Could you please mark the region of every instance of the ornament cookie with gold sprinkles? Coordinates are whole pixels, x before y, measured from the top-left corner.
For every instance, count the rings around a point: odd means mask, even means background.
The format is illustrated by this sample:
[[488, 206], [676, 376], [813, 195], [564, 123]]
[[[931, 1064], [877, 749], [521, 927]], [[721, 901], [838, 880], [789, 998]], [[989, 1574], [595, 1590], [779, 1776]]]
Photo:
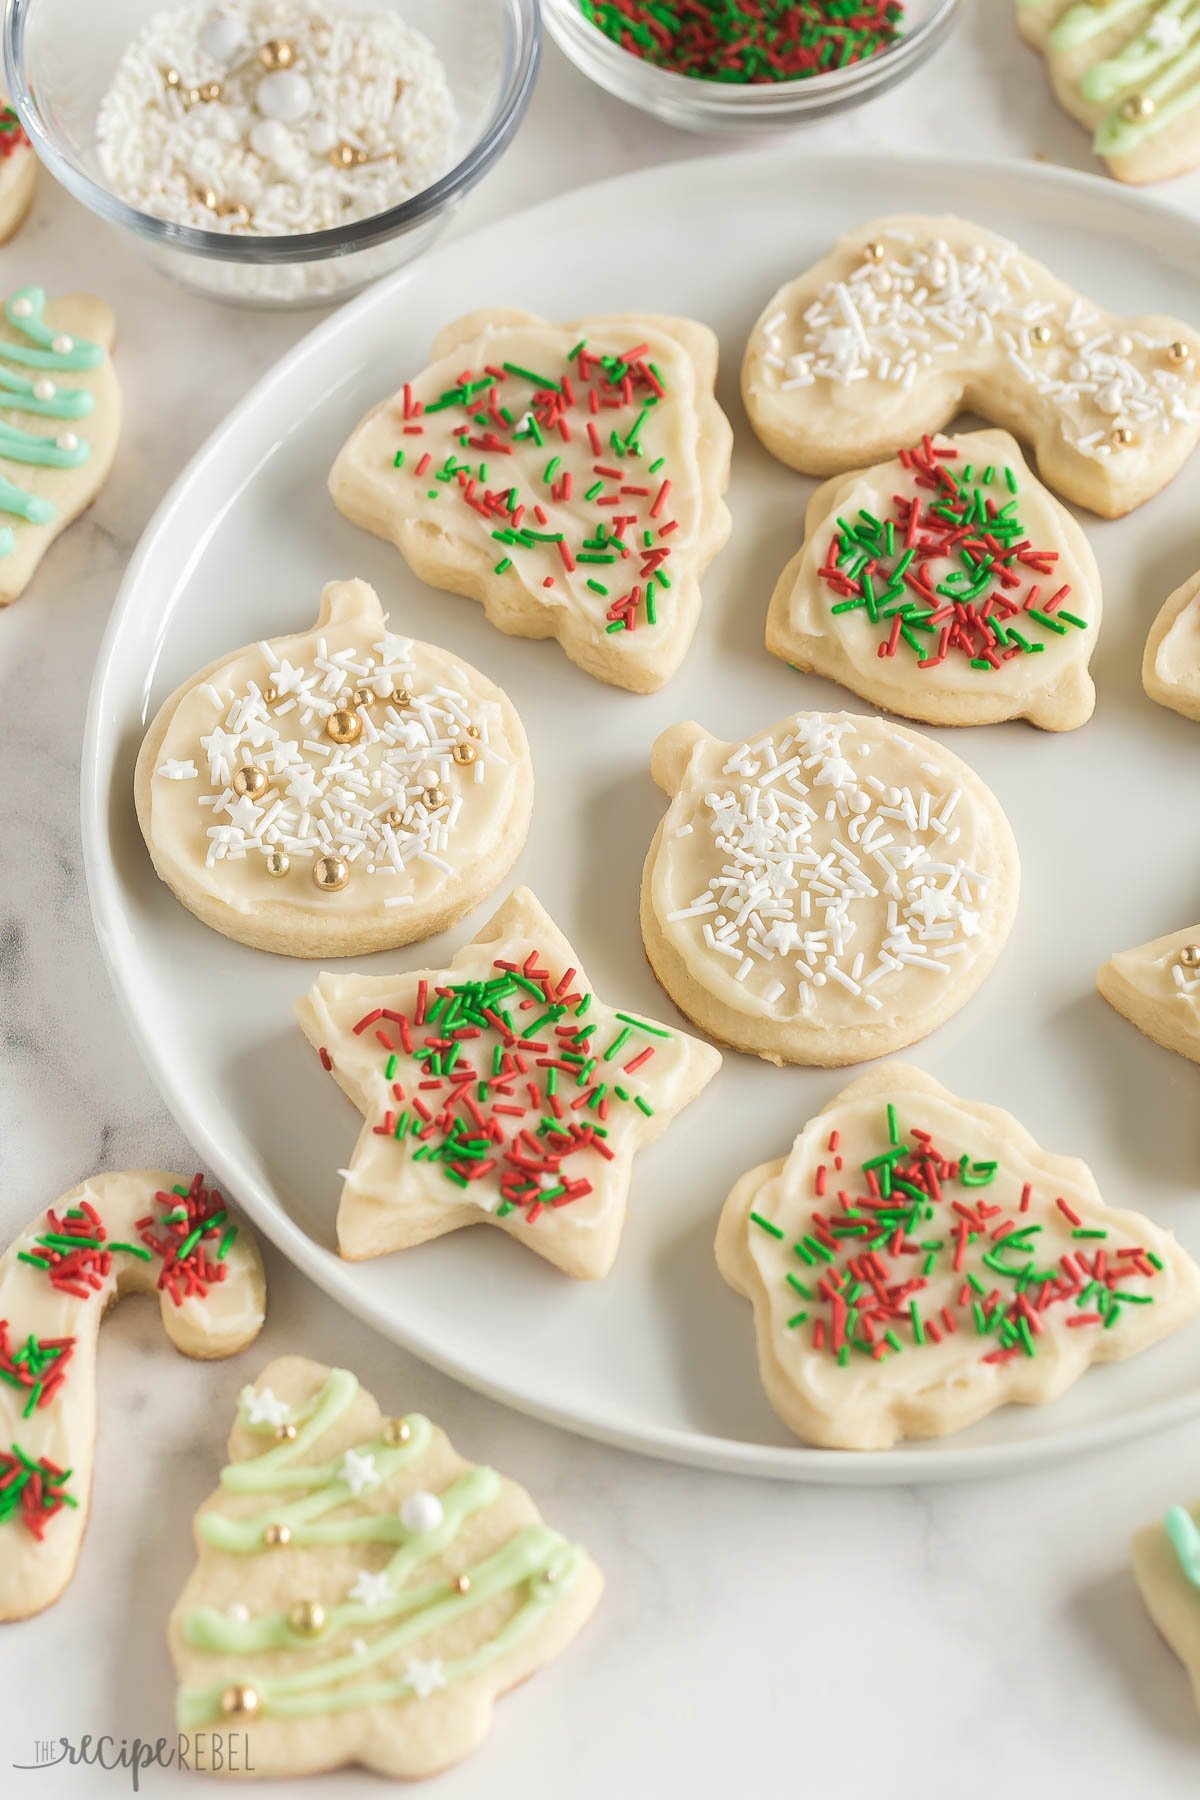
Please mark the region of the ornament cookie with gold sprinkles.
[[693, 722], [664, 731], [652, 749], [651, 774], [672, 801], [647, 855], [641, 887], [641, 926], [647, 956], [659, 981], [683, 1013], [719, 1041], [772, 1062], [840, 1066], [891, 1053], [929, 1034], [967, 1002], [993, 967], [1012, 927], [1019, 892], [1019, 860], [1011, 829], [994, 795], [966, 764], [937, 743], [881, 718], [817, 712], [793, 714], [741, 744], [719, 741]]
[[247, 1736], [247, 1763], [260, 1778], [300, 1775], [360, 1764], [389, 1776], [414, 1779], [438, 1773], [480, 1747], [491, 1727], [495, 1701], [564, 1651], [598, 1604], [604, 1580], [588, 1553], [545, 1523], [529, 1495], [512, 1480], [459, 1456], [443, 1432], [419, 1413], [387, 1418], [351, 1372], [291, 1356], [274, 1360], [242, 1394], [219, 1487], [195, 1516], [197, 1562], [171, 1615], [168, 1640], [179, 1683], [177, 1713], [181, 1731], [235, 1730]]
[[329, 479], [333, 499], [346, 517], [396, 544], [418, 576], [435, 586], [479, 600], [492, 624], [514, 636], [557, 639], [570, 659], [601, 681], [642, 694], [659, 689], [681, 666], [700, 616], [702, 575], [729, 535], [730, 518], [722, 496], [728, 484], [733, 434], [713, 394], [718, 341], [708, 328], [689, 320], [642, 314], [602, 316], [556, 326], [519, 310], [477, 311], [445, 328], [434, 343], [432, 365], [366, 416], [340, 452]]
[[570, 1275], [591, 1280], [607, 1274], [620, 1247], [636, 1151], [659, 1135], [714, 1076], [722, 1059], [713, 1047], [630, 1011], [617, 1010], [596, 997], [569, 942], [528, 889], [518, 889], [447, 968], [380, 977], [324, 973], [296, 1006], [301, 1029], [365, 1120], [344, 1178], [336, 1225], [340, 1255], [355, 1261], [407, 1248], [471, 1224], [493, 1224]]
[[900, 215], [877, 220], [848, 232], [819, 264], [775, 293], [750, 335], [741, 384], [753, 428], [773, 456], [809, 475], [830, 476], [871, 465], [945, 428], [962, 412], [976, 413], [1032, 446], [1041, 480], [1067, 500], [1107, 517], [1119, 517], [1148, 500], [1176, 475], [1200, 440], [1200, 335], [1177, 320], [1152, 313], [1121, 319], [1074, 290], [1008, 240], [955, 216]]
[[1156, 1043], [1193, 1061], [1200, 1062], [1200, 925], [1166, 935], [1134, 949], [1116, 953], [1100, 970], [1096, 979], [1099, 992], [1116, 1010]]
[[134, 778], [138, 815], [156, 870], [182, 903], [206, 924], [251, 947], [302, 957], [335, 957], [397, 947], [446, 929], [487, 896], [507, 874], [525, 842], [532, 808], [533, 768], [522, 724], [506, 693], [457, 655], [392, 632], [374, 589], [358, 580], [330, 583], [323, 591], [319, 618], [311, 630], [240, 649], [191, 677], [163, 704], [144, 741]]
[[1013, 438], [1003, 431], [981, 431], [957, 437], [928, 438], [884, 464], [827, 482], [809, 501], [803, 547], [783, 570], [771, 599], [766, 632], [767, 649], [797, 669], [826, 676], [888, 711], [941, 726], [981, 724], [1021, 717], [1047, 730], [1073, 729], [1091, 718], [1096, 696], [1087, 666], [1097, 638], [1101, 611], [1101, 577], [1088, 541], [1073, 517], [1035, 480]]
[[0, 606], [13, 602], [24, 590], [50, 544], [94, 499], [112, 466], [120, 428], [120, 398], [110, 359], [115, 327], [111, 310], [99, 299], [82, 293], [49, 300], [40, 287], [18, 289], [4, 304], [0, 319]]
[[1157, 1630], [1183, 1665], [1191, 1681], [1196, 1702], [1200, 1707], [1200, 1530], [1197, 1525], [1200, 1507], [1172, 1504], [1160, 1522], [1136, 1533], [1131, 1544], [1133, 1572], [1143, 1601]]
[[21, 226], [31, 206], [36, 186], [37, 161], [28, 138], [16, 114], [0, 94], [0, 244], [9, 240]]
[[1172, 1236], [1139, 1214], [1107, 1206], [1086, 1163], [1046, 1152], [1013, 1116], [993, 1106], [960, 1100], [922, 1071], [894, 1062], [858, 1078], [802, 1129], [787, 1156], [746, 1173], [724, 1203], [716, 1243], [717, 1264], [728, 1284], [753, 1302], [760, 1372], [771, 1405], [790, 1430], [807, 1443], [835, 1449], [885, 1450], [904, 1438], [936, 1437], [964, 1429], [1004, 1404], [1042, 1404], [1060, 1397], [1094, 1363], [1118, 1360], [1152, 1347], [1200, 1311], [1200, 1270]]
[[265, 1319], [265, 1280], [257, 1246], [244, 1224], [235, 1223], [222, 1198], [196, 1175], [190, 1183], [164, 1171], [131, 1171], [94, 1176], [41, 1215], [0, 1256], [0, 1576], [0, 1621], [24, 1618], [56, 1602], [74, 1573], [90, 1509], [96, 1422], [96, 1362], [99, 1325], [109, 1306], [128, 1293], [158, 1294], [165, 1333], [182, 1354], [203, 1360], [230, 1357], [255, 1339]]
[[1142, 670], [1143, 688], [1150, 699], [1192, 720], [1200, 720], [1200, 573], [1175, 591], [1164, 604], [1152, 626], [1146, 642]]
[[1172, 178], [1200, 165], [1200, 12], [1192, 0], [1017, 0], [1017, 23], [1024, 39], [1043, 54], [1054, 92], [1064, 109], [1093, 132], [1093, 148], [1113, 175], [1127, 183], [1148, 183]]

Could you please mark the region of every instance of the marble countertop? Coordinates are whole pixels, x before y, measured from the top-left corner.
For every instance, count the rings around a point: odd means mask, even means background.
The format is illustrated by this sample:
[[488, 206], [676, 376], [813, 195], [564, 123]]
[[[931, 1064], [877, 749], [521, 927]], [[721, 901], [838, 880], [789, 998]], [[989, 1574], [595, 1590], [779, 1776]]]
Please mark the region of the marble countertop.
[[[272, 1311], [259, 1348], [237, 1365], [192, 1365], [164, 1352], [152, 1309], [133, 1304], [105, 1329], [94, 1516], [74, 1584], [54, 1611], [4, 1632], [5, 1679], [0, 1689], [0, 1793], [30, 1800], [130, 1792], [127, 1774], [61, 1768], [8, 1772], [36, 1760], [38, 1740], [89, 1733], [150, 1740], [171, 1729], [172, 1682], [162, 1643], [165, 1612], [191, 1566], [190, 1514], [214, 1482], [238, 1384], [267, 1357], [294, 1348], [353, 1367], [392, 1408], [425, 1410], [448, 1428], [460, 1449], [521, 1479], [555, 1523], [592, 1548], [609, 1581], [598, 1617], [565, 1658], [500, 1705], [489, 1744], [436, 1788], [448, 1800], [552, 1795], [604, 1800], [619, 1786], [717, 1796], [731, 1790], [910, 1794], [1078, 1791], [1085, 1778], [1167, 1799], [1195, 1793], [1200, 1725], [1184, 1675], [1150, 1628], [1127, 1568], [1130, 1531], [1200, 1489], [1200, 1426], [1024, 1477], [938, 1489], [809, 1489], [700, 1474], [604, 1449], [538, 1425], [455, 1386], [343, 1314], [267, 1247]], [[0, 618], [0, 743], [4, 828], [0, 875], [0, 1220], [4, 1238], [88, 1173], [114, 1167], [195, 1165], [126, 1036], [92, 933], [80, 856], [77, 792], [83, 715], [93, 657], [124, 566], [161, 493], [245, 388], [314, 322], [311, 317], [225, 313], [165, 286], [99, 224], [43, 179], [32, 220], [0, 257], [7, 290], [33, 278], [53, 289], [90, 286], [114, 303], [128, 416], [117, 470], [93, 511], [59, 542], [25, 599]], [[1003, 0], [969, 0], [959, 32], [917, 78], [866, 110], [811, 126], [803, 146], [892, 145], [1092, 166], [1085, 136], [1060, 113]], [[539, 88], [515, 148], [454, 222], [455, 232], [599, 176], [723, 148], [655, 124], [592, 88], [548, 42]], [[349, 1772], [271, 1791], [366, 1796], [380, 1791], [370, 1776]], [[200, 1791], [179, 1771], [146, 1775], [142, 1791], [167, 1796]], [[1200, 176], [1166, 189], [1169, 202], [1200, 212]]]

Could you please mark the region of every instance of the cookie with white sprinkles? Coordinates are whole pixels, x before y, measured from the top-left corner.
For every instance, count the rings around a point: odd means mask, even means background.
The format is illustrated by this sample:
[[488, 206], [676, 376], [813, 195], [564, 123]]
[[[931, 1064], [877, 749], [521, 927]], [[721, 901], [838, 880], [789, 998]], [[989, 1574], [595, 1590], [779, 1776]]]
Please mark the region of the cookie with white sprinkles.
[[820, 263], [776, 292], [752, 331], [743, 366], [743, 395], [754, 429], [774, 456], [809, 475], [831, 476], [890, 457], [970, 410], [1013, 432], [1033, 448], [1042, 480], [1065, 498], [1107, 517], [1118, 517], [1152, 497], [1177, 473], [1200, 440], [1200, 335], [1174, 318], [1149, 313], [1122, 319], [1078, 293], [1008, 240], [960, 218], [902, 215], [880, 219], [849, 232]]
[[1006, 816], [988, 788], [961, 760], [932, 741], [888, 721], [845, 713], [796, 713], [740, 744], [718, 741], [693, 722], [672, 727], [654, 743], [651, 773], [672, 800], [646, 858], [641, 891], [641, 925], [646, 952], [655, 974], [683, 1013], [719, 1041], [774, 1062], [839, 1066], [890, 1053], [927, 1035], [965, 1004], [997, 961], [1013, 922], [1019, 890], [1018, 852]]
[[923, 1071], [892, 1062], [857, 1079], [803, 1127], [786, 1156], [746, 1173], [728, 1197], [719, 1224], [715, 1255], [726, 1282], [753, 1302], [760, 1371], [770, 1403], [788, 1427], [807, 1443], [838, 1449], [884, 1450], [903, 1438], [932, 1438], [965, 1428], [1004, 1404], [1054, 1401], [1095, 1363], [1124, 1359], [1157, 1343], [1200, 1311], [1200, 1269], [1170, 1234], [1136, 1212], [1107, 1207], [1086, 1163], [1045, 1151], [1014, 1117], [994, 1106], [960, 1100]]
[[1143, 656], [1142, 677], [1145, 693], [1155, 702], [1192, 720], [1200, 720], [1200, 573], [1175, 590], [1163, 605], [1149, 632]]
[[214, 929], [253, 947], [304, 957], [334, 957], [399, 946], [437, 933], [464, 915], [500, 882], [521, 850], [530, 820], [533, 780], [527, 740], [514, 707], [498, 686], [453, 654], [393, 632], [372, 589], [361, 580], [327, 585], [316, 625], [309, 631], [240, 649], [193, 676], [163, 704], [144, 741], [134, 778], [138, 815], [156, 870], [184, 905]]

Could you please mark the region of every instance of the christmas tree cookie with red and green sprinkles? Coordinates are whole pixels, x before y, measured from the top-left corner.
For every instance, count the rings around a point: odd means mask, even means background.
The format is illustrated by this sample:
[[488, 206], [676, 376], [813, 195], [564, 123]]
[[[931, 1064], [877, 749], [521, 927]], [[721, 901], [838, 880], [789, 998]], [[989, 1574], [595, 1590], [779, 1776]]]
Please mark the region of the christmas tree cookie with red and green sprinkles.
[[1087, 723], [1096, 698], [1087, 666], [1097, 638], [1101, 612], [1101, 580], [1095, 557], [1080, 526], [1031, 473], [1014, 438], [999, 430], [925, 439], [892, 460], [824, 484], [809, 502], [803, 547], [784, 568], [771, 599], [765, 638], [768, 650], [797, 669], [833, 679], [879, 707], [932, 725], [982, 724], [1022, 717], [1047, 730], [1067, 730]]
[[1119, 1360], [1153, 1346], [1200, 1311], [1200, 1269], [1169, 1233], [1136, 1212], [1107, 1206], [1086, 1163], [1045, 1151], [1015, 1118], [995, 1106], [960, 1100], [925, 1072], [895, 1062], [870, 1071], [838, 1095], [800, 1131], [788, 1155], [743, 1175], [724, 1205], [716, 1242], [717, 1263], [727, 1283], [753, 1303], [760, 1373], [771, 1405], [790, 1430], [807, 1443], [832, 1449], [884, 1450], [904, 1439], [936, 1437], [967, 1428], [1003, 1404], [1041, 1404], [1059, 1398], [1094, 1363]]
[[35, 190], [37, 161], [30, 142], [15, 112], [0, 98], [0, 243], [6, 242], [19, 229], [29, 210]]
[[329, 1072], [363, 1115], [364, 1123], [344, 1177], [337, 1222], [338, 1250], [353, 1261], [388, 1254], [477, 1223], [493, 1224], [570, 1275], [590, 1280], [607, 1274], [616, 1258], [627, 1208], [634, 1159], [710, 1081], [722, 1062], [716, 1049], [634, 1010], [613, 1008], [595, 995], [571, 945], [530, 891], [517, 888], [481, 932], [442, 969], [377, 977], [324, 973], [295, 1008], [302, 1029]]
[[436, 587], [480, 600], [491, 623], [512, 636], [557, 639], [571, 660], [602, 682], [643, 694], [659, 689], [681, 666], [699, 619], [702, 576], [728, 537], [731, 521], [722, 497], [729, 481], [732, 433], [714, 397], [718, 342], [709, 328], [689, 320], [644, 314], [596, 316], [557, 326], [523, 311], [503, 309], [472, 313], [444, 329], [433, 344], [432, 363], [366, 416], [340, 450], [329, 480], [335, 504], [354, 522], [397, 545], [416, 574]]
[[249, 1232], [199, 1174], [189, 1182], [167, 1172], [141, 1170], [94, 1176], [38, 1217], [0, 1257], [0, 1622], [24, 1618], [54, 1603], [69, 1583], [81, 1548], [90, 1506], [96, 1425], [96, 1365], [99, 1324], [110, 1305], [127, 1293], [158, 1294], [164, 1331], [177, 1349], [193, 1359], [224, 1358], [253, 1342], [265, 1317], [265, 1279], [257, 1246]]

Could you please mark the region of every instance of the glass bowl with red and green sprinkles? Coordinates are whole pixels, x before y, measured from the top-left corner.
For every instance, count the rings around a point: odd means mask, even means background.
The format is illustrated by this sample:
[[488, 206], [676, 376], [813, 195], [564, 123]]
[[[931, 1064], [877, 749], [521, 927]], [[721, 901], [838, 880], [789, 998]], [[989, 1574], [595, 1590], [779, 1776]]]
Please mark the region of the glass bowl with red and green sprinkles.
[[547, 25], [560, 46], [579, 68], [610, 93], [685, 129], [729, 132], [780, 129], [828, 111], [854, 105], [915, 69], [930, 54], [954, 20], [961, 0], [542, 0]]

